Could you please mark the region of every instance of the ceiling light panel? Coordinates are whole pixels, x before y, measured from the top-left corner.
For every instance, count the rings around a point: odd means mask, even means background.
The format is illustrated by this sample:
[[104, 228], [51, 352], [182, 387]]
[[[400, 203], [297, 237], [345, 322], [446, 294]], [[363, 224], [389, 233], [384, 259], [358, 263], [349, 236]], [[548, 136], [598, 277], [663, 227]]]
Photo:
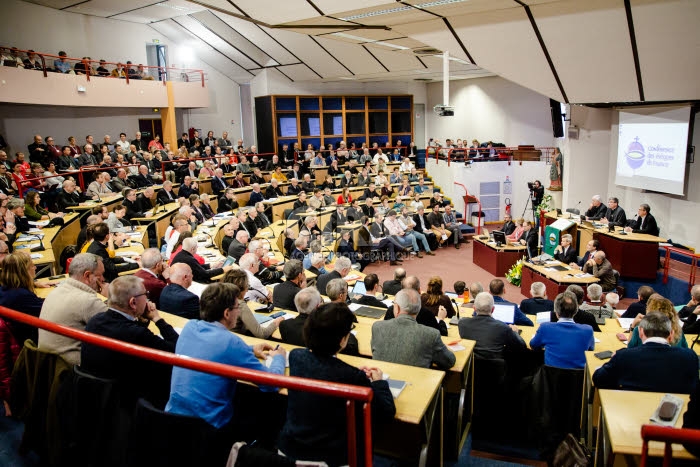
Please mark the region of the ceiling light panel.
[[[344, 13], [348, 11], [349, 2], [346, 0], [313, 0], [315, 5], [319, 7], [323, 11], [325, 15], [341, 16], [340, 13]], [[367, 8], [371, 8], [396, 4], [396, 0], [353, 0], [352, 5], [353, 9], [355, 10]]]
[[390, 5], [349, 11], [336, 17], [344, 20], [369, 25], [389, 25], [425, 20], [435, 17], [427, 12], [410, 6], [398, 3], [393, 3]]

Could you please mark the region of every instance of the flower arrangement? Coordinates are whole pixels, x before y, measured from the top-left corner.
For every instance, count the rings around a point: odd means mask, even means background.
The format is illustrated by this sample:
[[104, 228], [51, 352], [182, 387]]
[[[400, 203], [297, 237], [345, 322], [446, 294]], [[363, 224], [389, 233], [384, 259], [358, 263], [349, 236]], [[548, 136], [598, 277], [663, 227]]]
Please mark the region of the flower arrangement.
[[553, 207], [549, 205], [552, 200], [552, 196], [548, 194], [543, 196], [542, 201], [536, 208], [536, 217], [539, 218], [542, 212], [546, 213], [549, 212], [552, 208]]
[[510, 283], [516, 286], [520, 286], [521, 284], [523, 263], [526, 257], [521, 258], [523, 259], [517, 261], [509, 270], [506, 274], [506, 280]]

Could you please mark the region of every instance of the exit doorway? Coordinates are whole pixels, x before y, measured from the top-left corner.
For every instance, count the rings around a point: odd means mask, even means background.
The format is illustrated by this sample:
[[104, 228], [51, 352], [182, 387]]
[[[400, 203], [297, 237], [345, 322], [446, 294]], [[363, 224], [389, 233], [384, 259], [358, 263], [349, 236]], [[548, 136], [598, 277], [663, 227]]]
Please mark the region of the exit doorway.
[[161, 143], [163, 139], [162, 136], [162, 122], [160, 118], [156, 119], [139, 119], [139, 130], [142, 136], [142, 140], [143, 140], [147, 143], [154, 139], [155, 135], [161, 136]]

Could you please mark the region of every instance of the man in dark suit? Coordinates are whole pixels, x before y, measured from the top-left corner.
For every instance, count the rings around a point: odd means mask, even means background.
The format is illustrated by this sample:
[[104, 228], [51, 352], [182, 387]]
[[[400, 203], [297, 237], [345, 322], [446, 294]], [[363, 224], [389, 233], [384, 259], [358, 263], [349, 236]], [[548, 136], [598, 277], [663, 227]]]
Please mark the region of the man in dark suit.
[[191, 267], [194, 282], [206, 283], [211, 282], [212, 277], [218, 276], [232, 269], [232, 266], [225, 266], [221, 267], [222, 263], [220, 262], [212, 266], [211, 264], [200, 265], [193, 255], [197, 252], [197, 240], [191, 237], [185, 239], [182, 244], [182, 250], [172, 259], [171, 264], [184, 263]]
[[93, 228], [94, 237], [93, 241], [88, 248], [88, 252], [96, 255], [102, 258], [105, 269], [104, 276], [106, 282], [111, 282], [117, 278], [119, 273], [140, 268], [139, 264], [128, 262], [122, 257], [116, 256], [112, 259], [107, 250], [107, 245], [110, 235], [109, 228], [106, 223], [102, 222], [97, 224]]
[[530, 292], [533, 298], [526, 299], [521, 302], [520, 307], [521, 311], [527, 315], [535, 315], [539, 312], [548, 311], [552, 312], [554, 309], [552, 300], [548, 300], [546, 294], [546, 286], [541, 282], [533, 282], [530, 288]]
[[520, 240], [521, 245], [527, 246], [527, 252], [529, 258], [533, 258], [537, 256], [538, 250], [538, 234], [531, 221], [525, 220], [523, 223], [523, 227], [524, 231], [522, 236]]
[[402, 282], [406, 277], [406, 273], [405, 268], [399, 267], [394, 270], [394, 276], [392, 280], [385, 281], [382, 286], [382, 290], [384, 294], [391, 295], [395, 295], [398, 291], [402, 289]]
[[297, 293], [306, 287], [306, 278], [303, 267], [302, 262], [298, 260], [290, 260], [285, 263], [283, 271], [286, 280], [273, 289], [273, 303], [274, 307], [288, 310], [297, 311], [294, 299]]
[[502, 297], [505, 287], [503, 280], [499, 279], [493, 279], [489, 284], [489, 292], [493, 297], [494, 303], [501, 305], [512, 305], [514, 308], [514, 324], [524, 326], [534, 326], [533, 322], [521, 311], [517, 304], [507, 301]]
[[340, 185], [341, 188], [352, 187], [356, 186], [355, 185], [352, 174], [350, 170], [346, 170], [343, 177], [341, 178]]
[[630, 304], [625, 312], [620, 316], [623, 318], [636, 318], [640, 314], [645, 315], [646, 313], [647, 302], [651, 296], [655, 292], [653, 288], [649, 286], [640, 286], [637, 292], [638, 297], [638, 301]]
[[241, 257], [246, 253], [248, 241], [250, 237], [247, 231], [243, 230], [239, 230], [235, 235], [235, 239], [232, 240], [227, 251], [228, 256], [234, 257], [238, 263]]
[[367, 198], [365, 203], [361, 207], [363, 214], [368, 217], [373, 218], [375, 215], [375, 208], [373, 207], [373, 203], [372, 198]]
[[650, 214], [650, 208], [648, 204], [641, 204], [638, 210], [638, 215], [636, 219], [631, 221], [633, 224], [625, 228], [625, 232], [641, 233], [655, 236], [659, 236], [659, 228], [653, 215]]
[[290, 185], [288, 185], [286, 194], [289, 196], [294, 195], [299, 195], [302, 191], [302, 189], [298, 182], [299, 181], [295, 178], [291, 178], [293, 179], [290, 179]]
[[340, 279], [346, 276], [352, 269], [352, 264], [349, 258], [343, 257], [338, 257], [335, 262], [334, 266], [334, 270], [326, 274], [324, 274], [318, 277], [316, 283], [316, 287], [321, 295], [326, 295], [326, 289], [329, 282], [334, 279]]
[[221, 195], [221, 193], [225, 191], [227, 187], [227, 185], [223, 177], [224, 172], [221, 168], [215, 169], [215, 174], [211, 181], [211, 185], [212, 191], [217, 197]]
[[279, 187], [279, 183], [277, 179], [270, 179], [270, 183], [266, 189], [265, 194], [265, 199], [279, 198], [285, 195]]
[[239, 207], [238, 203], [235, 198], [234, 192], [232, 188], [227, 188], [224, 193], [219, 199], [217, 209], [218, 213], [230, 212]]
[[148, 168], [144, 165], [140, 165], [139, 168], [139, 174], [131, 177], [136, 186], [140, 188], [151, 186], [155, 184], [154, 180], [148, 172]]
[[[159, 314], [155, 304], [148, 301], [147, 292], [140, 278], [133, 276], [123, 276], [114, 280], [109, 287], [109, 308], [106, 312], [97, 314], [88, 321], [85, 330], [88, 332], [161, 351], [174, 352], [179, 334]], [[144, 397], [152, 403], [161, 406], [168, 400], [171, 371], [171, 366], [156, 363], [85, 342], [81, 347], [81, 369], [98, 377], [118, 380], [122, 397], [134, 402], [139, 397]], [[139, 318], [151, 321], [158, 327], [160, 336], [155, 335], [149, 328], [138, 321]]]
[[172, 181], [166, 180], [163, 184], [163, 188], [158, 191], [157, 198], [158, 202], [163, 205], [171, 203], [176, 202], [178, 198], [177, 194], [172, 190]]
[[188, 134], [186, 133], [182, 133], [181, 137], [177, 141], [177, 149], [178, 149], [183, 146], [187, 147], [188, 149], [191, 145]]
[[569, 234], [562, 235], [560, 245], [557, 245], [554, 251], [554, 259], [559, 261], [566, 265], [572, 263], [576, 263], [578, 258], [575, 249], [572, 245], [573, 237]]
[[593, 374], [593, 382], [596, 388], [688, 394], [694, 391], [698, 383], [698, 356], [690, 349], [670, 346], [669, 341], [672, 336], [672, 327], [669, 318], [660, 312], [649, 312], [639, 324], [639, 335], [643, 342], [642, 346], [618, 350], [610, 360]]
[[345, 206], [341, 205], [337, 205], [336, 212], [332, 213], [330, 217], [330, 220], [325, 229], [325, 230], [336, 231], [338, 227], [350, 222], [346, 214]]
[[586, 252], [582, 258], [575, 263], [570, 263], [570, 267], [571, 266], [578, 269], [582, 269], [583, 267], [594, 254], [599, 250], [600, 244], [597, 239], [593, 239], [588, 242], [586, 246]]
[[148, 197], [145, 195], [153, 196], [154, 193], [152, 188], [148, 188], [144, 193], [138, 196], [136, 190], [132, 189], [127, 189], [124, 194], [124, 199], [122, 203], [126, 208], [126, 214], [125, 216], [130, 222], [132, 218], [141, 218], [150, 216], [153, 208]]
[[199, 194], [198, 186], [197, 182], [193, 181], [190, 176], [185, 176], [184, 180], [180, 187], [178, 192], [178, 196], [181, 197], [189, 198], [190, 195], [195, 194]]
[[316, 187], [314, 183], [311, 178], [310, 174], [305, 174], [301, 186], [302, 190], [308, 193], [312, 193]]
[[62, 211], [66, 211], [66, 207], [77, 206], [86, 199], [83, 194], [77, 192], [75, 183], [71, 180], [67, 180], [63, 182], [62, 189], [59, 194], [57, 198], [57, 203], [58, 209]]
[[458, 325], [460, 337], [476, 341], [474, 352], [478, 358], [493, 360], [494, 359], [504, 360], [507, 354], [527, 351], [527, 345], [519, 335], [517, 326], [506, 324], [492, 317], [493, 310], [495, 309], [493, 297], [488, 292], [481, 292], [475, 297], [474, 304], [475, 315], [471, 318], [460, 318]]
[[504, 223], [501, 229], [501, 231], [503, 231], [505, 235], [510, 235], [514, 232], [516, 227], [514, 221], [513, 223], [511, 215], [506, 213], [504, 216]]
[[388, 307], [375, 296], [378, 291], [379, 285], [379, 277], [375, 274], [367, 274], [364, 279], [364, 283], [366, 291], [364, 295], [352, 297], [352, 302], [362, 305], [386, 309]]
[[294, 163], [293, 168], [287, 175], [288, 180], [296, 179], [297, 181], [301, 181], [303, 178], [304, 174], [299, 163]]
[[602, 202], [602, 199], [600, 195], [594, 195], [588, 210], [584, 213], [587, 220], [598, 220], [602, 219], [605, 215], [607, 208]]
[[200, 319], [200, 308], [199, 297], [195, 294], [187, 290], [191, 285], [193, 281], [191, 268], [184, 263], [177, 263], [169, 267], [170, 275], [170, 283], [161, 291], [160, 306], [160, 310], [190, 319]]
[[625, 212], [619, 205], [619, 200], [615, 197], [611, 197], [608, 201], [608, 207], [606, 211], [605, 216], [601, 219], [601, 223], [621, 227], [625, 227], [627, 223], [627, 220]]

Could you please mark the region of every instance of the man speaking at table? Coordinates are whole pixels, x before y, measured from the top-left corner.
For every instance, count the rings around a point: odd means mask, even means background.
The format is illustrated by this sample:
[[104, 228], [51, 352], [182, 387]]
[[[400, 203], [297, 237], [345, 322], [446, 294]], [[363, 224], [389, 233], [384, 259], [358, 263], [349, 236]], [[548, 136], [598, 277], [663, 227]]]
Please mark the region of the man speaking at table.
[[635, 220], [629, 221], [633, 224], [626, 227], [624, 232], [629, 232], [645, 234], [657, 236], [659, 235], [659, 230], [654, 216], [650, 214], [650, 206], [647, 204], [641, 204], [638, 210], [638, 215]]

